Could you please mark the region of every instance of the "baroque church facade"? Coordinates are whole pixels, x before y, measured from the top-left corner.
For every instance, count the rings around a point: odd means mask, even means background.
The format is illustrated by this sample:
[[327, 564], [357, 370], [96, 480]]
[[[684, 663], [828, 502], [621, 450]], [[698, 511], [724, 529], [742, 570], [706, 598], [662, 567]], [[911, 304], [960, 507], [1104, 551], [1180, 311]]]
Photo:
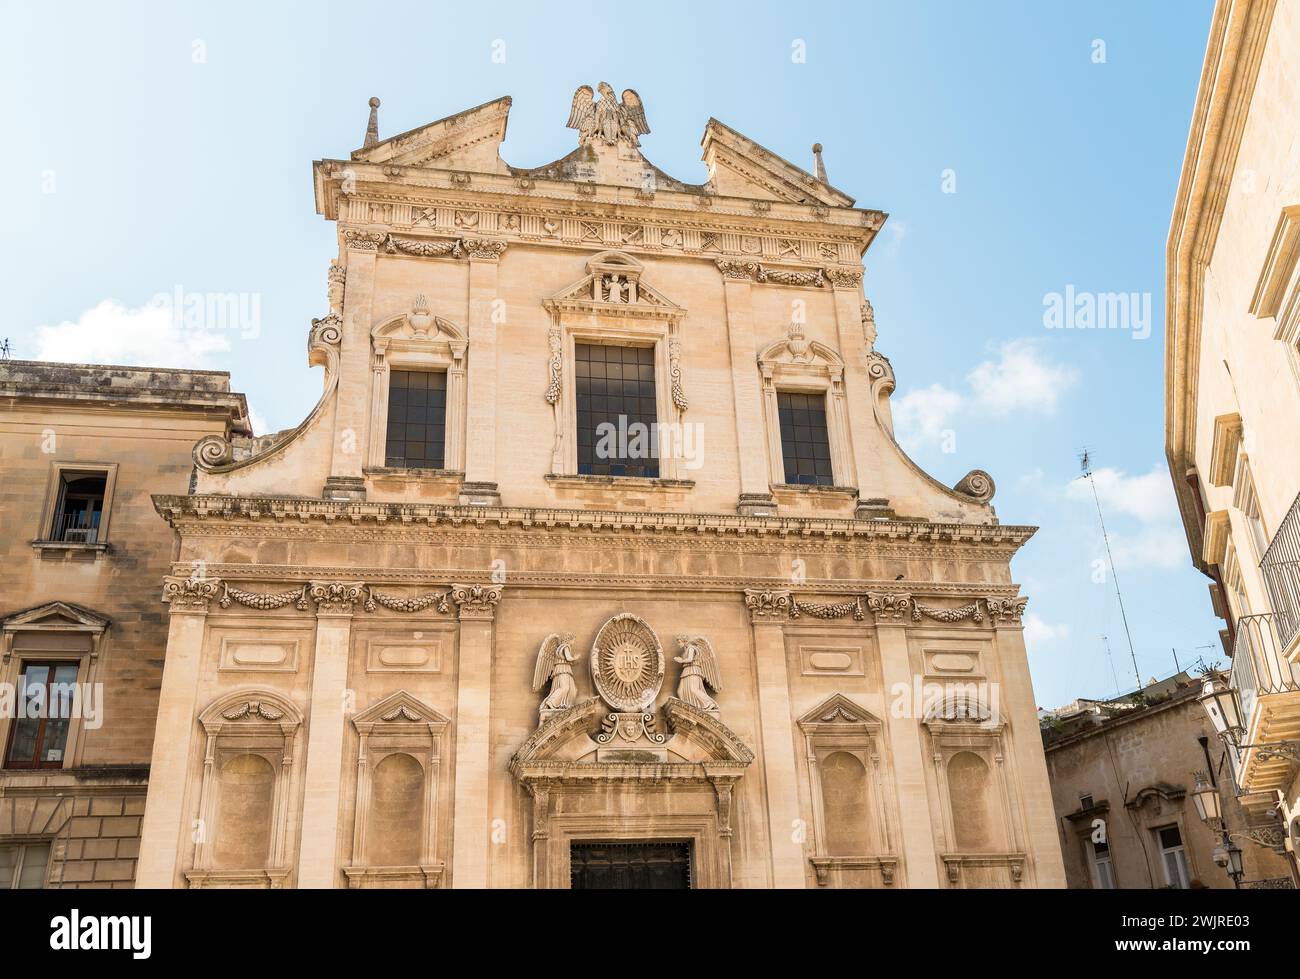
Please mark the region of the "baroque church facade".
[[190, 490], [152, 497], [178, 543], [163, 589], [168, 633], [136, 875], [137, 887], [1059, 887], [1064, 877], [1021, 627], [1024, 604], [1008, 563], [1034, 529], [998, 522], [990, 477], [977, 469], [951, 488], [923, 473], [894, 441], [889, 400], [895, 381], [862, 290], [863, 257], [886, 219], [829, 184], [819, 156], [810, 174], [714, 119], [703, 131], [707, 183], [685, 184], [656, 169], [639, 147], [650, 126], [639, 96], [579, 88], [569, 115], [579, 146], [549, 166], [518, 169], [499, 156], [512, 100], [502, 98], [391, 138], [379, 139], [375, 99], [363, 148], [313, 165], [316, 208], [336, 229], [339, 256], [328, 268], [327, 311], [309, 327], [308, 362], [324, 373], [321, 399], [297, 428], [256, 439], [232, 429], [199, 440]]

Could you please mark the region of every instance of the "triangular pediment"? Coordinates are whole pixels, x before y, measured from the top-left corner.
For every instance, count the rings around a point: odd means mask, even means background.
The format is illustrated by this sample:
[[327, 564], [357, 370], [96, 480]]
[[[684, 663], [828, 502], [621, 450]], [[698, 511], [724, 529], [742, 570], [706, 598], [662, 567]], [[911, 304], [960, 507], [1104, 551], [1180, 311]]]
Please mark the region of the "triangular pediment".
[[405, 690], [398, 690], [353, 717], [353, 723], [360, 729], [368, 727], [378, 729], [388, 726], [407, 724], [432, 725], [440, 728], [450, 723], [450, 719]]
[[801, 728], [819, 727], [825, 725], [854, 726], [878, 729], [882, 726], [881, 721], [869, 711], [843, 694], [837, 693], [822, 702], [799, 718], [798, 723]]
[[110, 625], [110, 620], [91, 611], [78, 606], [56, 601], [7, 616], [1, 621], [5, 632], [32, 630], [76, 631], [97, 634], [101, 633]]
[[702, 139], [703, 159], [708, 168], [715, 193], [725, 196], [851, 208], [854, 199], [715, 119], [710, 119]]
[[361, 162], [452, 170], [507, 174], [510, 170], [500, 158], [499, 147], [505, 136], [512, 99], [507, 96], [454, 114], [354, 151], [351, 159]]

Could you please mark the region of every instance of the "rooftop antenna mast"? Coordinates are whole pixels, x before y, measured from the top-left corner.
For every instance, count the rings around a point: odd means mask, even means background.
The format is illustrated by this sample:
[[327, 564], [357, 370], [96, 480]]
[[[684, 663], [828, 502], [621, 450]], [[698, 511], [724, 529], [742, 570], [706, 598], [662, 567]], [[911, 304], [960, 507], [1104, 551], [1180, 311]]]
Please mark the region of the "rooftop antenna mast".
[[1142, 689], [1143, 685], [1137, 663], [1119, 581], [1116, 573], [1108, 536], [1092, 471], [1089, 451], [1085, 448], [1081, 454], [1080, 461], [1082, 477], [1089, 481], [1093, 493], [1104, 543], [1128, 644], [1138, 692]]

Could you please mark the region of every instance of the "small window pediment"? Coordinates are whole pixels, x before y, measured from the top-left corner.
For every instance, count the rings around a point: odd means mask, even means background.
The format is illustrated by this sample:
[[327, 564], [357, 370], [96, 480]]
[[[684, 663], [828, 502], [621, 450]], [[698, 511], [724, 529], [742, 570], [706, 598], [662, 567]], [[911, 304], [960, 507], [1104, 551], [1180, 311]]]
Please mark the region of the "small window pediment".
[[110, 624], [109, 619], [82, 607], [67, 603], [56, 601], [10, 615], [0, 620], [3, 633], [3, 654], [6, 661], [12, 653], [16, 636], [20, 633], [31, 632], [77, 634], [84, 636], [93, 657], [98, 651], [99, 643]]
[[394, 731], [414, 725], [426, 733], [437, 735], [450, 723], [450, 719], [404, 690], [399, 690], [352, 717], [352, 724], [362, 733], [385, 729]]
[[882, 722], [870, 712], [842, 694], [837, 693], [828, 698], [800, 717], [797, 722], [804, 731], [814, 733], [820, 730], [843, 730], [858, 729], [870, 734], [882, 729]]
[[605, 251], [594, 256], [587, 261], [587, 274], [546, 301], [547, 308], [553, 311], [601, 312], [679, 320], [686, 311], [643, 280], [644, 265], [629, 255], [618, 251]]

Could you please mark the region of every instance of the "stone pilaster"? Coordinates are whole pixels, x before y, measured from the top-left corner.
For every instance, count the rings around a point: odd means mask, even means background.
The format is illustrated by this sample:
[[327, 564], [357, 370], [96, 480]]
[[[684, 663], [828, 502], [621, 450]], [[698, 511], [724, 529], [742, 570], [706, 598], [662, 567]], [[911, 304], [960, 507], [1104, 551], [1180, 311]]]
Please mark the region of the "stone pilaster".
[[493, 658], [495, 610], [503, 592], [501, 586], [452, 584], [451, 596], [457, 607], [460, 625], [458, 649], [457, 700], [455, 723], [455, 784], [453, 806], [452, 886], [458, 888], [483, 888], [488, 887], [490, 774], [491, 667]]
[[737, 511], [744, 514], [775, 514], [776, 509], [770, 486], [774, 478], [768, 471], [768, 453], [764, 436], [763, 397], [756, 363], [757, 347], [754, 328], [751, 293], [752, 283], [744, 268], [734, 264], [722, 269], [736, 425], [740, 474], [740, 494]]
[[330, 472], [323, 493], [325, 498], [365, 499], [363, 470], [369, 428], [371, 373], [371, 347], [370, 330], [375, 284], [379, 233], [347, 230], [345, 234], [347, 257], [343, 310], [343, 323]]
[[338, 849], [338, 835], [342, 762], [346, 716], [347, 672], [351, 622], [354, 606], [363, 600], [363, 583], [312, 581], [308, 590], [317, 607], [317, 621], [309, 713], [307, 751], [304, 772], [304, 801], [297, 886], [304, 888], [331, 888], [337, 886], [342, 861]]
[[506, 243], [492, 239], [465, 238], [462, 243], [469, 258], [469, 295], [468, 328], [469, 337], [465, 463], [465, 480], [460, 496], [461, 504], [493, 505], [500, 503], [496, 455], [498, 383], [497, 321], [505, 307], [498, 288], [498, 264]]
[[783, 888], [802, 888], [806, 886], [804, 843], [807, 833], [798, 831], [805, 824], [799, 812], [793, 713], [791, 709], [784, 639], [784, 624], [789, 620], [790, 592], [746, 590], [745, 601], [751, 616], [761, 731], [763, 773], [765, 781], [773, 880], [773, 886]]
[[183, 810], [187, 771], [195, 727], [197, 690], [209, 603], [220, 595], [221, 581], [215, 578], [165, 577], [162, 600], [169, 605], [170, 622], [151, 761], [149, 785], [142, 825], [140, 855], [136, 873], [137, 888], [170, 888], [179, 884], [181, 832], [188, 827]]
[[885, 720], [892, 754], [901, 828], [901, 852], [908, 887], [939, 887], [931, 811], [926, 781], [926, 760], [924, 755], [921, 704], [911, 704], [914, 670], [911, 661], [906, 629], [912, 607], [911, 596], [896, 594], [872, 594], [867, 597], [867, 609], [874, 616], [877, 650], [881, 665], [883, 684], [887, 703], [902, 690], [909, 699], [910, 709], [900, 711], [890, 709]]

